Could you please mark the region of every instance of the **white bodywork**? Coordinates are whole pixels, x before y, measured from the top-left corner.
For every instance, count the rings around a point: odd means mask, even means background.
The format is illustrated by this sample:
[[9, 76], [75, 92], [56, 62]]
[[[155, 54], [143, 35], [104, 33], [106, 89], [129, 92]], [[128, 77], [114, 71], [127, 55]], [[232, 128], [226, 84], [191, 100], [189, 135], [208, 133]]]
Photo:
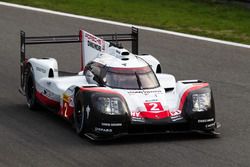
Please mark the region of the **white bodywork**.
[[[156, 89], [138, 90], [112, 89], [113, 90], [119, 93], [125, 98], [132, 116], [136, 117], [139, 112], [147, 111], [149, 110], [153, 112], [166, 111], [170, 111], [171, 117], [180, 114], [180, 101], [184, 92], [196, 84], [194, 80], [191, 84], [185, 84], [182, 82], [176, 82], [175, 77], [169, 74], [156, 74], [161, 87], [155, 88]], [[37, 92], [45, 96], [49, 99], [60, 103], [62, 109], [64, 105], [65, 96], [70, 97], [71, 101], [70, 105], [74, 108], [74, 104], [72, 101], [74, 94], [74, 87], [94, 86], [98, 85], [88, 83], [81, 70], [77, 75], [60, 77], [58, 74], [58, 65], [56, 60], [52, 58], [40, 59], [32, 58], [28, 60], [32, 67], [35, 79], [35, 84]], [[111, 67], [124, 68], [135, 68], [147, 66], [148, 63], [155, 73], [158, 65], [161, 63], [151, 55], [140, 55], [138, 56], [131, 53], [127, 50], [111, 46], [104, 40], [82, 30], [80, 34], [82, 35], [82, 54], [83, 52], [82, 63], [84, 67], [88, 62], [93, 61], [98, 62], [102, 64], [106, 64]], [[53, 77], [49, 77], [49, 74], [52, 69]], [[107, 87], [104, 89], [111, 89]]]

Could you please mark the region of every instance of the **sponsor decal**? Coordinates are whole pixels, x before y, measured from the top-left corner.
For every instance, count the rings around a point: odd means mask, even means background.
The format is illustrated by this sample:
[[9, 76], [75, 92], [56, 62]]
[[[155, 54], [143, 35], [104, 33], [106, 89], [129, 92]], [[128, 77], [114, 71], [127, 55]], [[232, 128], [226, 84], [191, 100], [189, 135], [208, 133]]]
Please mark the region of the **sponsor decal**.
[[101, 123], [102, 126], [114, 127], [118, 127], [122, 126], [122, 123]]
[[198, 120], [198, 123], [202, 123], [213, 122], [214, 120], [214, 118], [209, 118], [211, 119], [206, 119]]
[[159, 100], [157, 99], [151, 99], [149, 100], [145, 100], [145, 102], [157, 102]]
[[140, 117], [140, 112], [132, 112], [131, 115], [133, 117]]
[[142, 118], [142, 115], [141, 117], [140, 112], [131, 112], [131, 120], [133, 121], [140, 122], [144, 122], [144, 118]]
[[170, 115], [173, 116], [180, 115], [181, 114], [181, 110], [176, 110], [174, 111], [170, 111]]
[[93, 48], [94, 49], [98, 51], [101, 51], [101, 46], [94, 43], [90, 41], [88, 41], [88, 46]]
[[215, 122], [214, 122], [210, 124], [206, 124], [205, 126], [206, 128], [210, 128], [215, 126]]
[[139, 90], [135, 90], [137, 91], [128, 91], [129, 94], [146, 94], [155, 93], [162, 94], [162, 91], [160, 90], [148, 91], [142, 90], [144, 91]]
[[131, 121], [138, 122], [145, 122], [144, 118], [138, 117], [133, 117], [132, 116]]
[[111, 133], [112, 131], [112, 129], [103, 128], [95, 127], [94, 131], [95, 130], [97, 132], [102, 132]]
[[89, 40], [99, 45], [102, 45], [102, 39], [98, 38], [95, 36], [88, 33], [85, 33], [85, 37]]
[[45, 89], [42, 91], [42, 95], [46, 96], [47, 97], [52, 98], [56, 95], [55, 94], [47, 89]]
[[182, 120], [184, 118], [179, 115], [175, 115], [177, 116], [172, 116], [170, 117], [173, 122], [180, 120]]
[[129, 94], [136, 94], [143, 93], [143, 91], [128, 91]]

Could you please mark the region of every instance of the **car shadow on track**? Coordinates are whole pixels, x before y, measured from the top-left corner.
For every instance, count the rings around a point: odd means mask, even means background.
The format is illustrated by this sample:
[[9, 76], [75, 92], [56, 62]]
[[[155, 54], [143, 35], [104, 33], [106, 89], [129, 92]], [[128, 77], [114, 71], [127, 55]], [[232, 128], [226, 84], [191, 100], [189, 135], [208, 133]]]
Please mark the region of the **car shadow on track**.
[[96, 145], [112, 145], [131, 144], [145, 143], [164, 142], [173, 142], [184, 141], [193, 140], [191, 141], [198, 140], [213, 140], [221, 138], [219, 137], [221, 136], [216, 136], [206, 135], [198, 133], [192, 132], [187, 132], [185, 133], [173, 133], [159, 134], [155, 134], [137, 135], [131, 135], [125, 136], [115, 139], [103, 141], [89, 141], [92, 143]]
[[[46, 128], [58, 129], [64, 132], [67, 132], [67, 135], [76, 135], [70, 137], [70, 136], [62, 138], [72, 138], [76, 139], [77, 137], [75, 131], [72, 127], [72, 124], [69, 122], [42, 107], [34, 111], [30, 111], [25, 104], [14, 104], [12, 105], [2, 105], [0, 110], [5, 110], [5, 116], [14, 118], [18, 121], [23, 122], [26, 124], [30, 124], [31, 128], [33, 124], [37, 124], [37, 121], [44, 126], [44, 130], [48, 129]], [[221, 136], [213, 136], [196, 133], [192, 132], [193, 133], [171, 133], [163, 134], [137, 135], [123, 136], [119, 138], [109, 140], [99, 141], [92, 141], [86, 137], [78, 138], [81, 144], [86, 145], [84, 144], [103, 145], [101, 146], [110, 145], [121, 145], [145, 143], [164, 142], [173, 142], [193, 140], [214, 140], [219, 138]]]

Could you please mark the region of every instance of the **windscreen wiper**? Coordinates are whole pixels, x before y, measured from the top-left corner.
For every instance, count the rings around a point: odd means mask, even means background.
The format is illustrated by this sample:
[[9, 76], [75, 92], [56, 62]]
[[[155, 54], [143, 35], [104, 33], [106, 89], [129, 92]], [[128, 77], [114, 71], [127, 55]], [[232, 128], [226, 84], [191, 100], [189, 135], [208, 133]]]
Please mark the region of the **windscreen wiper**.
[[138, 84], [140, 89], [143, 90], [142, 84], [139, 77], [137, 73], [135, 72], [136, 77], [137, 81]]

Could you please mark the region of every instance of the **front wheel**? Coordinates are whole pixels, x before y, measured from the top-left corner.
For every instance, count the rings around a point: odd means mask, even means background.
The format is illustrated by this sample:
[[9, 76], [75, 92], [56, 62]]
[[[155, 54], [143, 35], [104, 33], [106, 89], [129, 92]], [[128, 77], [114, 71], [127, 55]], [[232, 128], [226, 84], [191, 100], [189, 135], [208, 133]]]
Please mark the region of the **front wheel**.
[[74, 120], [74, 126], [78, 135], [83, 136], [85, 134], [86, 124], [86, 113], [84, 107], [84, 106], [80, 101], [76, 101], [74, 115], [73, 114]]

